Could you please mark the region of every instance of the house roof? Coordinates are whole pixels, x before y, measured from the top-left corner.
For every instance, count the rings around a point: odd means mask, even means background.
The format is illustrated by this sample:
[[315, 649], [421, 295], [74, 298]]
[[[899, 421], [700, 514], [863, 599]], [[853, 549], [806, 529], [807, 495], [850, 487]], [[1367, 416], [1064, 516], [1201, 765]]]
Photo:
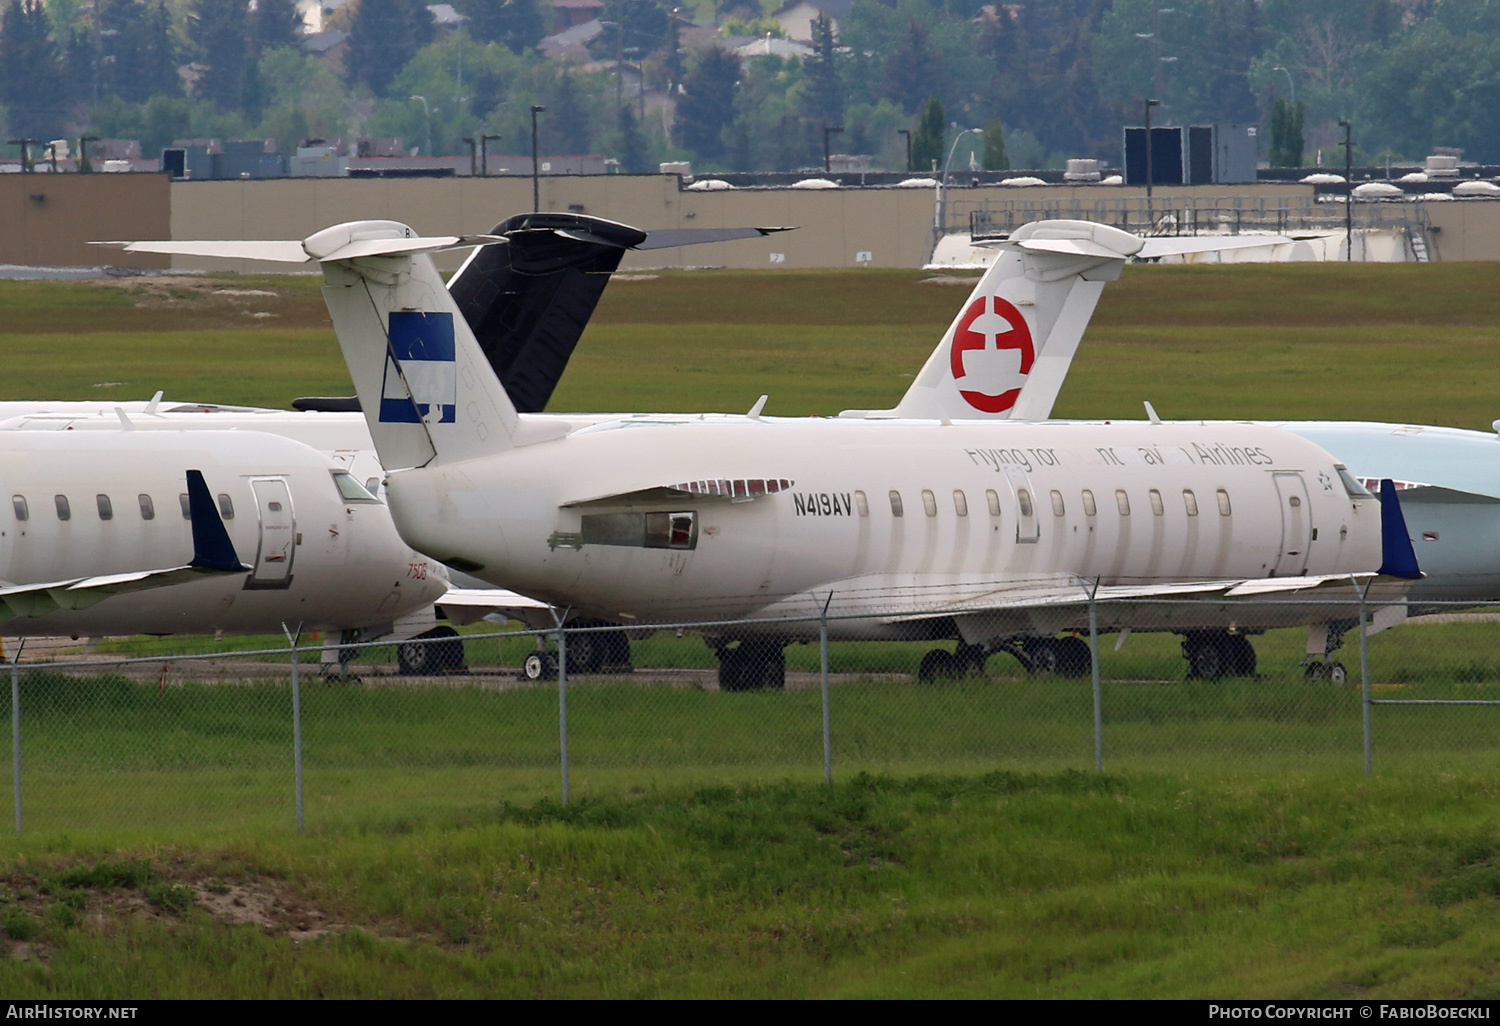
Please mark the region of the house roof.
[[832, 19], [837, 20], [848, 16], [852, 7], [853, 0], [788, 0], [771, 13], [771, 17], [778, 17], [793, 10], [802, 4], [806, 4], [815, 8]]

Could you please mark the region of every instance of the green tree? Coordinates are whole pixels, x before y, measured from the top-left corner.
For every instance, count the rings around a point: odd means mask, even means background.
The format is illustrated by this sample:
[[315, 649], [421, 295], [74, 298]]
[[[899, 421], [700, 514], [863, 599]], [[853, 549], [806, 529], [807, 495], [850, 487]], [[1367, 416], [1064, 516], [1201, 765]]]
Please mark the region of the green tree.
[[238, 108], [243, 111], [248, 118], [258, 121], [262, 116], [265, 103], [265, 89], [260, 70], [258, 54], [252, 50], [244, 59], [240, 83]]
[[997, 118], [990, 121], [984, 129], [984, 148], [983, 165], [986, 170], [1008, 170], [1010, 166], [1006, 151], [1002, 121]]
[[0, 19], [0, 103], [7, 108], [8, 130], [21, 136], [42, 139], [55, 138], [63, 132], [68, 89], [59, 48], [50, 35], [50, 22], [40, 0], [11, 0]]
[[812, 42], [814, 54], [803, 62], [806, 86], [804, 93], [804, 111], [813, 120], [828, 125], [842, 124], [845, 107], [843, 86], [836, 64], [836, 50], [832, 21], [822, 12], [812, 24]]
[[420, 49], [432, 42], [435, 32], [431, 14], [419, 0], [360, 0], [350, 31], [346, 69], [350, 81], [365, 85], [377, 96], [385, 96], [395, 78]]
[[244, 0], [198, 0], [190, 25], [190, 36], [199, 60], [205, 67], [194, 87], [194, 95], [211, 101], [221, 110], [238, 109], [241, 100], [248, 35], [247, 7]]
[[1294, 108], [1288, 100], [1279, 98], [1274, 102], [1270, 121], [1271, 141], [1268, 162], [1274, 167], [1301, 167], [1304, 144], [1303, 130], [1305, 113], [1305, 106], [1299, 101]]
[[251, 34], [257, 52], [278, 47], [298, 45], [302, 34], [302, 19], [297, 12], [295, 0], [257, 0], [251, 20]]
[[619, 108], [619, 159], [621, 168], [625, 173], [636, 174], [647, 173], [650, 169], [645, 141], [629, 104]]
[[947, 132], [946, 120], [942, 100], [936, 95], [932, 95], [929, 99], [917, 128], [912, 137], [912, 158], [913, 170], [925, 172], [932, 168], [940, 168], [940, 163], [944, 158], [942, 151]]
[[914, 18], [909, 20], [905, 31], [885, 62], [884, 95], [899, 105], [909, 114], [914, 113], [921, 105], [923, 97], [931, 95], [941, 78], [940, 70], [935, 55], [928, 45], [929, 29]]
[[718, 48], [707, 50], [692, 70], [684, 78], [683, 93], [677, 104], [675, 131], [679, 144], [693, 151], [700, 159], [712, 161], [722, 158], [725, 153], [725, 130], [734, 120], [736, 90], [740, 73], [739, 57]]
[[559, 77], [549, 102], [543, 133], [546, 147], [554, 153], [572, 155], [585, 154], [590, 151], [590, 137], [588, 113], [573, 75], [566, 70]]
[[518, 55], [527, 49], [534, 49], [539, 41], [548, 34], [549, 29], [537, 0], [470, 0], [462, 9], [469, 18], [468, 28], [475, 38], [484, 42], [502, 43]]

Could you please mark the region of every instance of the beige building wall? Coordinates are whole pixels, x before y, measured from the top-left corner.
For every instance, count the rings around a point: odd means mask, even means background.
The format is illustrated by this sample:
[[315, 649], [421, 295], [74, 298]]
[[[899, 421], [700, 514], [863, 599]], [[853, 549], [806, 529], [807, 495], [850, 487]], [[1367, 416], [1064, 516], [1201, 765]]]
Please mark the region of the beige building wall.
[[[402, 221], [424, 234], [482, 233], [505, 218], [531, 209], [531, 179], [514, 177], [431, 179], [296, 179], [172, 183], [163, 175], [40, 175], [0, 175], [0, 263], [43, 265], [113, 264], [146, 268], [165, 266], [162, 258], [103, 251], [86, 244], [97, 239], [301, 239], [324, 227], [346, 220], [384, 218]], [[742, 189], [713, 192], [681, 191], [675, 176], [559, 176], [540, 179], [542, 209], [577, 210], [645, 228], [791, 226], [798, 230], [760, 239], [628, 254], [625, 267], [694, 266], [783, 269], [859, 266], [862, 253], [874, 267], [919, 267], [930, 255], [935, 202], [934, 190], [885, 188], [824, 190]], [[1105, 220], [1122, 199], [1144, 199], [1143, 190], [1116, 186], [951, 187], [948, 196], [948, 224], [966, 226], [970, 211], [1015, 203], [1024, 219], [1082, 213]], [[1442, 260], [1500, 260], [1500, 201], [1457, 201], [1424, 204]], [[1153, 203], [1166, 210], [1185, 201], [1247, 206], [1304, 203], [1312, 190], [1306, 185], [1262, 185], [1157, 189]], [[199, 269], [255, 269], [247, 263], [178, 258], [172, 266]], [[454, 269], [464, 254], [442, 255], [442, 266]]]
[[155, 174], [39, 174], [0, 174], [0, 264], [43, 266], [83, 266], [107, 264], [145, 269], [167, 267], [165, 258], [152, 255], [134, 255], [88, 245], [89, 241], [169, 238], [171, 197], [168, 176]]

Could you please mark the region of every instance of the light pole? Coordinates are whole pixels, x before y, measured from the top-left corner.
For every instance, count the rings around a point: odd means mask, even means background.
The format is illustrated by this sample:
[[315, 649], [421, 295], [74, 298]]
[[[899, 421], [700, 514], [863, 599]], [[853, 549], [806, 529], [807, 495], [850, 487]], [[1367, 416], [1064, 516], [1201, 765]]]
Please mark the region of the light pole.
[[78, 173], [87, 173], [92, 171], [92, 167], [89, 161], [88, 154], [88, 143], [99, 141], [99, 137], [95, 136], [85, 135], [79, 138], [80, 156], [77, 166]]
[[430, 112], [427, 100], [425, 96], [417, 95], [411, 95], [409, 99], [421, 102], [424, 109], [424, 119], [426, 123], [426, 156], [432, 156], [431, 131], [431, 119]]
[[476, 141], [473, 137], [463, 137], [462, 141], [467, 144], [470, 150], [471, 164], [471, 177], [475, 176], [477, 171], [477, 164]]
[[913, 171], [912, 164], [912, 153], [911, 130], [905, 129], [898, 129], [897, 133], [905, 138], [906, 162], [906, 170], [909, 174]]
[[1153, 180], [1153, 165], [1151, 129], [1151, 112], [1152, 108], [1159, 105], [1159, 100], [1149, 98], [1144, 101], [1145, 127], [1146, 175], [1146, 194], [1148, 201], [1152, 198]]
[[539, 165], [537, 121], [537, 114], [547, 111], [544, 105], [532, 105], [530, 109], [532, 126], [531, 136], [532, 146], [532, 167], [534, 212], [539, 212], [539, 180], [538, 175]]
[[7, 139], [9, 145], [18, 145], [20, 148], [22, 173], [33, 173], [34, 168], [31, 162], [29, 147], [33, 144], [37, 143], [41, 140], [29, 138]]
[[1346, 262], [1352, 262], [1352, 206], [1354, 185], [1352, 175], [1352, 122], [1345, 120], [1340, 123], [1345, 129], [1345, 136], [1344, 147], [1346, 151], [1346, 185], [1348, 192], [1346, 200]]
[[1290, 98], [1290, 103], [1294, 109], [1296, 104], [1295, 89], [1295, 83], [1289, 70], [1284, 67], [1276, 66], [1271, 70], [1281, 72], [1286, 75], [1289, 84]]
[[492, 140], [498, 140], [502, 136], [490, 134], [484, 134], [480, 136], [481, 176], [487, 178], [487, 143]]
[[825, 173], [831, 173], [830, 135], [836, 133], [842, 133], [844, 129], [843, 125], [837, 126], [825, 126], [823, 130], [825, 158]]
[[961, 130], [952, 143], [944, 165], [943, 171], [938, 190], [939, 197], [934, 225], [935, 241], [940, 240], [946, 229], [946, 195], [949, 169], [958, 145], [965, 135], [974, 134], [983, 138], [983, 130], [978, 128]]

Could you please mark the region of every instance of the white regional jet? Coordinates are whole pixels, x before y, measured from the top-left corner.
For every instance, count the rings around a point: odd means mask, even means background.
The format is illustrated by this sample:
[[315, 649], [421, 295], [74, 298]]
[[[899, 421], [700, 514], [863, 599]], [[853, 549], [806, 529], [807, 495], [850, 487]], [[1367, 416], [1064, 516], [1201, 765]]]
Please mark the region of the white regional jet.
[[[1379, 604], [1399, 598], [1418, 573], [1392, 491], [1382, 545], [1382, 506], [1324, 451], [1297, 436], [1256, 424], [989, 424], [932, 407], [836, 419], [763, 417], [760, 403], [747, 415], [564, 417], [518, 412], [427, 254], [447, 247], [508, 244], [503, 236], [420, 238], [399, 222], [367, 221], [338, 225], [296, 242], [136, 243], [133, 250], [320, 262], [326, 278], [325, 297], [386, 477], [391, 516], [407, 541], [453, 567], [582, 615], [625, 624], [713, 618], [753, 621], [709, 631], [725, 689], [776, 686], [784, 676], [783, 645], [817, 629], [787, 620], [827, 610], [834, 638], [960, 638], [960, 653], [929, 652], [929, 673], [1006, 645], [1030, 665], [1086, 665], [1086, 645], [1053, 635], [1085, 623], [1088, 596], [1152, 600], [1108, 609], [1105, 630], [1207, 628], [1282, 622], [1276, 597], [1314, 592], [1353, 600], [1356, 587], [1377, 587]], [[962, 342], [942, 357], [965, 379], [969, 355], [989, 362], [984, 381], [965, 389], [991, 405], [1016, 387], [1002, 356], [1022, 334], [1061, 339], [1082, 329], [1103, 282], [1116, 278], [1127, 253], [1108, 227], [1024, 228], [1011, 239], [1016, 275], [989, 276], [948, 334]], [[1187, 597], [1255, 597], [1252, 607], [1181, 601]]]
[[[13, 636], [246, 632], [279, 634], [283, 625], [321, 631], [382, 630], [438, 600], [446, 588], [445, 572], [400, 540], [383, 506], [348, 473], [300, 442], [248, 431], [134, 431], [127, 416], [111, 430], [0, 430], [0, 487], [9, 512], [0, 520], [0, 632]], [[219, 572], [205, 575], [184, 563], [210, 516], [229, 551], [207, 561]], [[207, 506], [194, 511], [188, 479], [199, 474]]]

